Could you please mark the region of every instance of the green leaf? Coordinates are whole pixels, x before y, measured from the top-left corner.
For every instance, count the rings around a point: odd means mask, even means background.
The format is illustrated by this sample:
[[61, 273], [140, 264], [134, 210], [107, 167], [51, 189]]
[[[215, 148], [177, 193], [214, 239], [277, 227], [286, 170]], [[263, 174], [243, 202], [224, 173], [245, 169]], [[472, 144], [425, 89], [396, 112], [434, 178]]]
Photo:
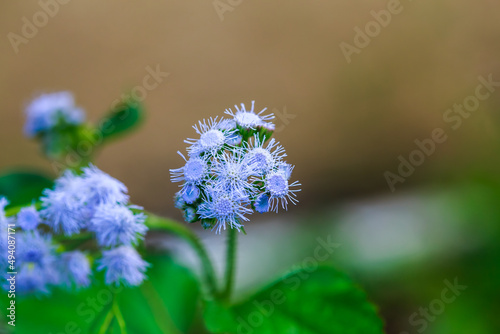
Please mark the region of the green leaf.
[[99, 122], [97, 130], [101, 133], [103, 139], [107, 140], [123, 134], [133, 129], [138, 126], [144, 117], [144, 112], [141, 103], [133, 99], [129, 99], [119, 102], [118, 104], [112, 111]]
[[290, 274], [256, 294], [246, 301], [228, 308], [215, 302], [207, 302], [204, 317], [208, 329], [213, 333], [269, 334], [280, 333], [321, 334], [378, 334], [383, 333], [383, 325], [374, 306], [368, 302], [365, 293], [355, 286], [349, 278], [332, 268], [320, 267], [312, 272], [302, 270]]
[[0, 196], [5, 196], [10, 202], [9, 208], [10, 207], [25, 205], [37, 200], [41, 196], [44, 189], [52, 187], [53, 181], [45, 175], [31, 172], [11, 172], [0, 176]]

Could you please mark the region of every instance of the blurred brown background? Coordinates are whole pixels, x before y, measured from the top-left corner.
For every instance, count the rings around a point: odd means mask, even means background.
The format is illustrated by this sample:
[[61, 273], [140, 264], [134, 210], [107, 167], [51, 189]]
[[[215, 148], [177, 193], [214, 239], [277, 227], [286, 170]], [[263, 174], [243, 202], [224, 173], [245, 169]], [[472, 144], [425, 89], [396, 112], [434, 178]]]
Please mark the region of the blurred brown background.
[[[435, 127], [444, 127], [442, 117], [445, 110], [474, 92], [478, 76], [491, 74], [500, 81], [500, 8], [496, 1], [458, 2], [449, 0], [401, 2], [402, 12], [393, 16], [390, 24], [348, 63], [339, 46], [342, 41], [353, 45], [354, 29], [374, 20], [369, 11], [386, 9], [386, 1], [304, 1], [242, 2], [223, 14], [223, 22], [211, 1], [143, 1], [139, 2], [74, 0], [59, 6], [58, 12], [25, 44], [19, 44], [17, 55], [8, 38], [8, 33], [22, 34], [23, 16], [33, 23], [33, 15], [42, 9], [37, 1], [5, 2], [1, 4], [0, 98], [2, 105], [0, 116], [0, 168], [37, 165], [50, 172], [50, 166], [41, 156], [35, 143], [22, 137], [23, 106], [35, 93], [65, 89], [73, 91], [79, 104], [87, 110], [90, 121], [96, 121], [122, 93], [143, 82], [148, 66], [171, 74], [149, 93], [144, 100], [149, 115], [141, 130], [107, 147], [100, 155], [98, 166], [127, 183], [135, 201], [155, 211], [176, 214], [169, 200], [177, 186], [170, 183], [168, 170], [182, 164], [175, 151], [184, 149], [183, 139], [195, 133], [190, 127], [199, 119], [223, 114], [225, 108], [255, 99], [258, 106], [286, 112], [296, 118], [277, 117], [276, 124], [285, 126], [277, 136], [287, 149], [290, 162], [297, 165], [295, 175], [304, 185], [301, 197], [305, 204], [368, 191], [390, 191], [383, 176], [385, 170], [396, 171], [398, 154], [406, 155], [415, 148], [412, 141], [429, 137]], [[480, 107], [403, 185], [446, 177], [460, 166], [475, 168], [495, 154], [490, 143], [498, 140], [497, 114], [500, 104], [500, 92], [481, 103]]]
[[[89, 121], [98, 121], [121, 94], [142, 83], [150, 68], [170, 73], [145, 99], [147, 119], [140, 130], [105, 147], [97, 162], [99, 167], [128, 185], [133, 201], [152, 211], [180, 218], [180, 213], [173, 207], [172, 197], [178, 186], [170, 182], [169, 169], [181, 166], [183, 161], [175, 151], [185, 151], [184, 139], [195, 135], [191, 126], [200, 119], [224, 114], [224, 109], [256, 99], [257, 108], [266, 107], [277, 114], [278, 138], [287, 149], [288, 161], [296, 165], [293, 178], [302, 182], [301, 205], [280, 216], [255, 216], [255, 220], [276, 219], [273, 223], [252, 226], [253, 232], [242, 240], [242, 248], [254, 250], [241, 255], [239, 288], [258, 285], [309, 255], [317, 237], [331, 235], [344, 246], [331, 262], [342, 262], [368, 291], [371, 298], [378, 304], [392, 334], [408, 327], [408, 315], [440, 294], [443, 280], [458, 276], [471, 286], [471, 293], [436, 322], [432, 333], [491, 333], [491, 329], [477, 329], [488, 322], [488, 313], [475, 306], [491, 298], [492, 291], [480, 292], [486, 276], [498, 290], [497, 281], [489, 268], [500, 256], [484, 260], [497, 243], [493, 237], [500, 215], [494, 214], [500, 189], [485, 202], [483, 189], [472, 193], [468, 187], [458, 193], [446, 184], [476, 175], [498, 175], [500, 139], [499, 127], [500, 89], [491, 94], [455, 131], [442, 119], [445, 111], [474, 93], [480, 76], [500, 81], [500, 4], [495, 0], [465, 1], [401, 1], [402, 10], [348, 63], [339, 45], [343, 42], [353, 45], [356, 26], [361, 28], [374, 19], [370, 11], [387, 10], [387, 1], [221, 1], [231, 8], [220, 17], [212, 1], [73, 1], [60, 5], [57, 13], [15, 52], [8, 33], [22, 34], [24, 16], [33, 23], [33, 15], [42, 10], [38, 1], [5, 1], [0, 4], [0, 102], [0, 169], [36, 166], [52, 174], [51, 165], [41, 156], [38, 145], [22, 136], [23, 107], [36, 93], [60, 90], [73, 90], [78, 104], [87, 110]], [[409, 178], [392, 194], [383, 175], [386, 170], [397, 173], [399, 154], [406, 158], [416, 148], [414, 140], [429, 138], [434, 128], [443, 128], [449, 137]], [[208, 233], [203, 236], [220, 269], [223, 251], [219, 236]], [[470, 211], [457, 213], [458, 203], [472, 203]], [[463, 326], [468, 318], [478, 319], [470, 327]], [[471, 198], [455, 200], [465, 194], [471, 194]], [[474, 309], [477, 315], [463, 316]]]

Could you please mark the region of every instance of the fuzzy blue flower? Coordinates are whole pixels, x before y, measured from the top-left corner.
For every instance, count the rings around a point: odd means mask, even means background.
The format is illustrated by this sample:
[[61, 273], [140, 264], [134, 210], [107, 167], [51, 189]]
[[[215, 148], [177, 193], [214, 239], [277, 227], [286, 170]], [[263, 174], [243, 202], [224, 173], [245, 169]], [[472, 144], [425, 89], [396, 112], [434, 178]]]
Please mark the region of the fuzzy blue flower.
[[121, 182], [92, 165], [83, 169], [83, 174], [82, 178], [86, 189], [83, 194], [84, 200], [88, 206], [92, 207], [101, 204], [126, 204], [129, 199], [127, 187]]
[[196, 132], [200, 135], [200, 139], [188, 139], [184, 142], [191, 145], [188, 149], [189, 156], [199, 156], [202, 154], [209, 154], [213, 156], [216, 156], [218, 152], [222, 149], [227, 142], [229, 137], [234, 133], [234, 130], [221, 130], [219, 126], [222, 121], [217, 121], [217, 117], [214, 119], [211, 118], [208, 120], [199, 121], [198, 125], [193, 126]]
[[46, 224], [53, 229], [55, 233], [63, 233], [69, 236], [79, 232], [85, 226], [90, 215], [90, 213], [86, 207], [82, 196], [87, 191], [82, 179], [71, 172], [67, 171], [62, 177], [57, 180], [54, 190], [49, 189], [45, 189], [41, 198], [42, 204], [42, 208], [40, 214]]
[[78, 125], [84, 122], [85, 118], [85, 114], [83, 110], [75, 106], [73, 95], [69, 92], [64, 91], [47, 94], [43, 94], [33, 100], [27, 107], [25, 111], [26, 117], [26, 121], [24, 129], [25, 135], [29, 137], [33, 137], [43, 132], [52, 130], [55, 127], [61, 123], [71, 125]]
[[200, 136], [200, 140], [190, 139], [184, 141], [191, 146], [187, 148], [189, 155], [189, 161], [180, 154], [186, 162], [184, 167], [171, 170], [172, 182], [182, 182], [181, 189], [175, 196], [175, 206], [183, 211], [184, 219], [188, 222], [201, 221], [202, 227], [215, 229], [219, 233], [228, 227], [242, 230], [244, 222], [249, 220], [246, 216], [255, 211], [261, 213], [278, 210], [278, 206], [285, 208], [289, 202], [296, 204], [296, 195], [298, 182], [289, 183], [293, 166], [283, 161], [286, 156], [284, 148], [275, 140], [271, 138], [276, 126], [268, 121], [274, 118], [273, 114], [264, 114], [266, 107], [258, 113], [254, 112], [256, 101], [252, 101], [251, 109], [247, 110], [243, 103], [240, 107], [236, 106], [236, 113], [227, 108], [226, 114], [231, 115], [233, 119], [223, 119], [217, 122], [217, 118], [201, 122], [195, 128]]
[[62, 254], [58, 263], [60, 267], [60, 276], [61, 284], [68, 288], [72, 288], [73, 287], [77, 289], [82, 288], [88, 287], [90, 284], [91, 269], [89, 260], [83, 252], [79, 251], [73, 251], [69, 252], [66, 252]]
[[200, 157], [191, 157], [188, 161], [179, 151], [178, 153], [186, 162], [185, 166], [177, 169], [170, 169], [172, 182], [182, 182], [182, 181], [194, 184], [199, 184], [203, 182], [207, 178], [209, 170], [208, 163], [204, 158]]
[[279, 164], [286, 155], [284, 148], [273, 138], [265, 146], [265, 142], [255, 135], [253, 143], [249, 144], [248, 153], [245, 157], [245, 160], [258, 175], [264, 175], [270, 171]]
[[247, 195], [240, 191], [236, 190], [232, 191], [228, 191], [224, 189], [218, 189], [212, 188], [207, 191], [208, 194], [198, 208], [198, 212], [197, 212], [201, 219], [215, 219], [216, 223], [213, 228], [219, 233], [228, 226], [231, 228], [241, 229], [242, 225], [241, 222], [250, 220], [245, 215], [252, 213], [252, 210], [248, 208], [250, 201]]
[[250, 181], [250, 176], [256, 174], [252, 164], [245, 163], [245, 150], [242, 148], [236, 148], [231, 151], [232, 154], [225, 154], [221, 156], [219, 160], [215, 161], [213, 165], [213, 172], [216, 176], [216, 180], [213, 186], [223, 191], [247, 193], [249, 196], [253, 195], [256, 190], [254, 186]]
[[37, 231], [27, 231], [18, 234], [17, 239], [16, 254], [17, 254], [16, 258], [21, 265], [27, 264], [36, 266], [42, 268], [51, 267], [55, 261], [55, 249], [51, 239], [50, 235], [41, 233]]
[[121, 245], [131, 245], [136, 243], [139, 238], [142, 238], [148, 229], [145, 224], [146, 217], [143, 213], [134, 214], [130, 208], [119, 204], [101, 204], [96, 209], [89, 226], [89, 230], [95, 233], [99, 245], [103, 247], [113, 247]]
[[288, 200], [295, 205], [298, 201], [296, 198], [296, 192], [300, 191], [300, 189], [290, 189], [301, 185], [296, 181], [290, 184], [287, 176], [284, 172], [281, 171], [271, 172], [272, 173], [267, 174], [265, 181], [265, 186], [266, 190], [270, 195], [270, 207], [272, 211], [278, 212], [279, 204], [280, 202], [283, 209], [287, 210]]
[[36, 229], [40, 222], [40, 216], [38, 212], [34, 206], [29, 206], [31, 207], [26, 207], [21, 209], [19, 213], [17, 215], [17, 223], [23, 230], [27, 231]]
[[101, 271], [105, 270], [105, 281], [107, 285], [115, 284], [116, 286], [123, 284], [126, 286], [137, 286], [141, 284], [146, 277], [145, 272], [149, 264], [141, 258], [141, 257], [134, 248], [127, 246], [120, 246], [120, 247], [103, 252], [103, 256], [98, 262], [98, 270]]
[[235, 106], [236, 112], [234, 112], [230, 109], [227, 109], [225, 113], [234, 117], [235, 122], [236, 121], [237, 125], [244, 129], [252, 129], [269, 124], [268, 121], [269, 121], [275, 118], [273, 114], [263, 115], [267, 108], [262, 109], [259, 113], [255, 113], [254, 110], [255, 101], [252, 101], [252, 107], [248, 112], [242, 102], [241, 106], [241, 110], [236, 104]]

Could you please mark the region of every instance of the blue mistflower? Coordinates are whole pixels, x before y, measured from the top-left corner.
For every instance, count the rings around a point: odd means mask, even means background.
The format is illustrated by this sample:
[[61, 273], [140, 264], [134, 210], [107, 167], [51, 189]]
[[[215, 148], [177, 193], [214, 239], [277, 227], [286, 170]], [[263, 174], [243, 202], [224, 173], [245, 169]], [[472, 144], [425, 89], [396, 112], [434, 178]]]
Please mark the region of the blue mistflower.
[[274, 138], [270, 140], [266, 147], [264, 147], [266, 143], [257, 136], [255, 136], [253, 144], [249, 144], [248, 153], [245, 158], [247, 163], [252, 166], [252, 169], [257, 172], [257, 175], [263, 175], [270, 171], [281, 162], [283, 158], [287, 156], [284, 149]]
[[253, 167], [253, 165], [245, 163], [245, 150], [241, 148], [236, 148], [232, 150], [232, 154], [225, 154], [217, 161], [213, 164], [213, 173], [217, 176], [217, 180], [215, 184], [215, 187], [228, 191], [246, 192], [251, 196], [256, 190], [249, 180], [250, 176], [254, 175], [256, 172]]
[[90, 286], [90, 281], [91, 269], [89, 260], [83, 252], [79, 251], [72, 251], [70, 252], [66, 252], [61, 255], [61, 259], [57, 262], [60, 266], [60, 275], [61, 283], [68, 288], [74, 287], [78, 289], [79, 288], [84, 288]]
[[268, 121], [274, 119], [274, 115], [272, 113], [268, 115], [262, 115], [267, 108], [262, 109], [259, 113], [255, 113], [254, 110], [255, 101], [252, 101], [252, 105], [251, 110], [247, 111], [243, 102], [241, 105], [241, 110], [236, 104], [235, 106], [236, 112], [234, 112], [230, 109], [226, 109], [226, 114], [233, 116], [238, 126], [242, 127], [244, 129], [254, 129], [258, 127], [266, 125]]
[[195, 127], [200, 139], [187, 139], [189, 160], [180, 154], [186, 162], [184, 167], [171, 170], [172, 182], [182, 182], [181, 189], [175, 196], [175, 206], [183, 211], [184, 219], [188, 222], [201, 221], [202, 227], [215, 229], [219, 233], [228, 227], [241, 230], [244, 222], [249, 220], [246, 216], [255, 211], [261, 213], [278, 210], [279, 204], [285, 209], [289, 201], [295, 205], [298, 182], [289, 183], [293, 167], [284, 161], [286, 154], [284, 149], [276, 140], [270, 139], [276, 127], [270, 121], [275, 117], [271, 114], [264, 115], [266, 108], [255, 114], [255, 101], [252, 101], [251, 109], [247, 110], [243, 103], [240, 107], [236, 106], [236, 113], [227, 108], [226, 113], [234, 118], [217, 121], [217, 118], [201, 122]]
[[287, 208], [288, 201], [292, 202], [295, 205], [297, 201], [296, 196], [296, 192], [300, 191], [300, 189], [289, 189], [292, 187], [296, 187], [301, 185], [296, 181], [290, 185], [287, 176], [284, 172], [278, 171], [267, 174], [265, 181], [265, 186], [267, 191], [270, 195], [270, 200], [271, 210], [278, 212], [279, 205], [280, 201], [282, 208], [286, 210]]
[[68, 170], [62, 177], [57, 180], [54, 190], [45, 189], [41, 198], [42, 204], [42, 208], [40, 214], [46, 224], [48, 225], [57, 233], [61, 232], [68, 236], [77, 233], [85, 226], [90, 214], [84, 203], [83, 194], [87, 191], [81, 178]]
[[121, 245], [131, 245], [136, 243], [138, 238], [142, 238], [148, 229], [145, 224], [146, 217], [143, 213], [134, 214], [130, 208], [119, 204], [101, 204], [96, 209], [88, 229], [95, 233], [97, 238], [98, 244], [103, 247], [113, 247]]
[[181, 154], [183, 153], [177, 152], [182, 156], [186, 162], [185, 166], [177, 169], [171, 169], [172, 179], [173, 182], [179, 182], [183, 181], [194, 184], [199, 184], [205, 180], [208, 175], [209, 170], [207, 161], [201, 157], [192, 157], [188, 160]]
[[92, 165], [83, 169], [83, 175], [82, 177], [85, 184], [86, 190], [84, 194], [84, 199], [87, 205], [91, 207], [101, 204], [124, 204], [128, 202], [129, 198], [127, 194], [127, 187], [121, 182], [100, 170], [96, 167]]
[[40, 222], [40, 216], [38, 212], [34, 206], [30, 206], [22, 209], [20, 211], [17, 215], [17, 223], [22, 229], [27, 231], [36, 229]]
[[200, 139], [188, 139], [184, 142], [191, 145], [188, 150], [190, 156], [198, 156], [205, 153], [215, 156], [224, 146], [227, 142], [229, 137], [234, 133], [234, 130], [220, 130], [219, 125], [222, 121], [217, 121], [217, 117], [214, 119], [210, 118], [209, 120], [199, 121], [198, 125], [193, 126], [196, 132], [200, 135]]
[[37, 231], [25, 231], [27, 232], [20, 233], [17, 238], [16, 257], [20, 264], [31, 264], [43, 268], [52, 266], [55, 260], [55, 250], [50, 235], [42, 234]]
[[45, 190], [41, 199], [42, 203], [42, 209], [40, 213], [45, 223], [49, 225], [56, 233], [62, 232], [66, 235], [72, 235], [87, 227], [94, 214], [96, 207], [102, 204], [126, 204], [129, 198], [126, 187], [124, 184], [98, 169], [98, 168], [92, 165], [83, 169], [83, 176], [76, 175], [72, 172], [68, 171], [60, 178], [56, 182], [54, 190]]
[[115, 284], [117, 287], [121, 283], [127, 286], [139, 286], [146, 277], [144, 273], [149, 265], [146, 261], [144, 261], [134, 248], [127, 246], [120, 246], [120, 247], [103, 252], [102, 258], [98, 262], [98, 270], [101, 271], [105, 270], [105, 280], [107, 285]]
[[208, 195], [198, 207], [198, 213], [201, 219], [217, 219], [214, 228], [218, 234], [219, 233], [228, 226], [231, 228], [241, 229], [242, 226], [241, 221], [249, 221], [245, 214], [251, 214], [252, 210], [248, 208], [250, 201], [247, 195], [242, 192], [237, 190], [229, 191], [222, 189], [211, 189], [207, 191]]
[[69, 125], [78, 125], [84, 122], [85, 118], [85, 114], [82, 109], [75, 106], [73, 95], [69, 92], [62, 91], [48, 94], [43, 94], [32, 101], [27, 107], [25, 111], [27, 117], [24, 129], [26, 136], [33, 137], [43, 132], [49, 131], [61, 123]]

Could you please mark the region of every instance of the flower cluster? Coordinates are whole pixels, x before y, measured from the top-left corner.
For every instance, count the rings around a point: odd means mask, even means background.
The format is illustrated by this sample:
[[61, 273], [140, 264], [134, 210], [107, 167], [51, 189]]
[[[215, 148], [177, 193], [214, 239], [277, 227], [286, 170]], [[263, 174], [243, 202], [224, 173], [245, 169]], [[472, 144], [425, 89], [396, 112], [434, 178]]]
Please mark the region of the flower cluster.
[[25, 125], [24, 131], [27, 137], [34, 137], [41, 133], [49, 131], [53, 129], [57, 126], [79, 125], [83, 123], [85, 119], [85, 114], [81, 108], [75, 106], [74, 97], [70, 92], [63, 91], [49, 94], [44, 94], [34, 99], [27, 107], [25, 111], [27, 119]]
[[[22, 230], [16, 232], [17, 245], [16, 249], [17, 291], [23, 294], [49, 294], [51, 286], [61, 286], [69, 288], [81, 288], [89, 286], [92, 272], [92, 264], [96, 258], [97, 271], [105, 271], [106, 284], [134, 286], [140, 284], [145, 278], [145, 272], [149, 264], [143, 260], [134, 247], [144, 236], [147, 230], [145, 223], [146, 216], [140, 212], [142, 208], [129, 205], [129, 197], [124, 184], [91, 165], [83, 169], [81, 175], [68, 171], [56, 181], [53, 189], [46, 189], [41, 197], [40, 210], [33, 206], [23, 207], [15, 217], [6, 218], [4, 208], [7, 203], [6, 199], [0, 199], [0, 226], [2, 230], [2, 241], [0, 245], [3, 256], [0, 264], [2, 271], [6, 266], [6, 250], [4, 234], [7, 222], [13, 223]], [[98, 247], [91, 252], [78, 251], [78, 240], [94, 239]], [[66, 242], [59, 243], [54, 239], [60, 239], [64, 236]], [[76, 240], [76, 246], [71, 240]]]
[[179, 152], [185, 161], [184, 167], [171, 170], [172, 182], [182, 182], [181, 189], [175, 196], [175, 206], [183, 211], [185, 220], [189, 222], [201, 221], [204, 228], [213, 228], [219, 233], [228, 227], [242, 230], [244, 221], [250, 220], [246, 217], [254, 211], [261, 213], [278, 210], [280, 206], [286, 210], [288, 202], [295, 204], [299, 183], [289, 181], [294, 167], [284, 161], [286, 154], [284, 148], [271, 137], [275, 128], [269, 121], [275, 117], [271, 114], [264, 114], [266, 107], [258, 113], [254, 112], [254, 100], [251, 109], [247, 110], [244, 104], [234, 110], [229, 109], [225, 112], [233, 118], [227, 119], [212, 118], [200, 122], [193, 127], [200, 138], [186, 140], [188, 159]]

